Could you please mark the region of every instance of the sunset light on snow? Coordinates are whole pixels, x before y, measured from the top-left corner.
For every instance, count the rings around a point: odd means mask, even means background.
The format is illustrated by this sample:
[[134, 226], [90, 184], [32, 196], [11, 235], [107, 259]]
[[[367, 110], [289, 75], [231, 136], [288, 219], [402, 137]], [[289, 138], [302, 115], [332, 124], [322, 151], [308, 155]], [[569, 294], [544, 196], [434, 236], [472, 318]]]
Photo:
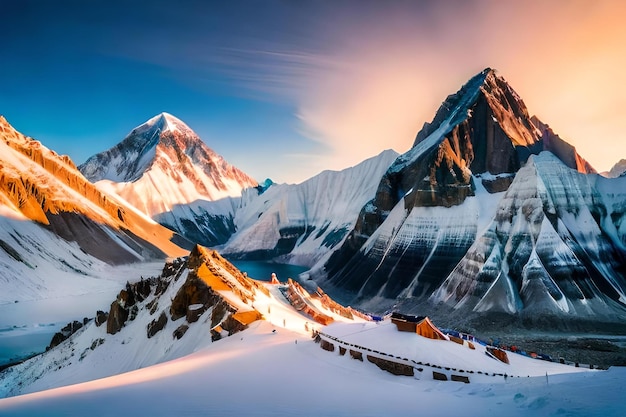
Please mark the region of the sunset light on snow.
[[430, 121], [441, 102], [484, 67], [495, 68], [517, 91], [531, 111], [573, 145], [600, 172], [626, 157], [626, 140], [621, 125], [626, 94], [622, 73], [626, 63], [625, 5], [618, 1], [541, 1], [521, 2], [503, 1], [387, 2], [363, 1], [325, 2], [263, 2], [249, 3], [185, 2], [173, 8], [169, 2], [104, 2], [82, 6], [33, 0], [4, 5], [1, 53], [8, 64], [1, 67], [0, 112], [19, 130], [38, 139], [57, 152], [69, 154], [77, 164], [118, 142], [134, 127], [164, 110], [183, 120], [214, 150], [261, 182], [267, 176], [278, 182], [300, 182], [325, 169], [343, 169], [391, 147], [401, 153], [407, 151], [424, 122]]

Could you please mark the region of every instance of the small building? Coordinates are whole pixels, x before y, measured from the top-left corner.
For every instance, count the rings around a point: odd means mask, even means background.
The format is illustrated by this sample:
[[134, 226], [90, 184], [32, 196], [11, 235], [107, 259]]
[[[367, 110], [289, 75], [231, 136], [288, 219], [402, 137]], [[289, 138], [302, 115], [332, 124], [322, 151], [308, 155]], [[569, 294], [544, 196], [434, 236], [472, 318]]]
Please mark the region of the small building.
[[395, 312], [391, 316], [391, 320], [397, 327], [398, 331], [415, 333], [424, 337], [437, 340], [449, 340], [449, 338], [431, 322], [429, 318], [425, 316], [419, 316], [407, 315]]

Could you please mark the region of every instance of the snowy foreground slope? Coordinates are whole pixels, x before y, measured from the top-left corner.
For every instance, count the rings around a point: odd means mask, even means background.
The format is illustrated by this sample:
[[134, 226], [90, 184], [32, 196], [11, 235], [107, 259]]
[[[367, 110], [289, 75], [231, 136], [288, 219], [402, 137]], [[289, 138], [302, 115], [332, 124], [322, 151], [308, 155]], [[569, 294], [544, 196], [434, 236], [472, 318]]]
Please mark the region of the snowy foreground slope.
[[196, 352], [182, 358], [113, 377], [27, 395], [0, 400], [0, 414], [7, 416], [106, 416], [119, 415], [121, 409], [128, 415], [170, 416], [175, 415], [198, 416], [268, 416], [279, 415], [302, 416], [402, 416], [410, 415], [457, 416], [505, 415], [510, 416], [623, 416], [626, 401], [620, 388], [626, 378], [626, 368], [615, 368], [605, 371], [563, 374], [514, 379], [503, 382], [468, 384], [415, 379], [390, 375], [374, 366], [324, 351], [307, 337], [291, 331], [280, 329], [274, 334], [270, 322], [255, 322], [247, 331], [201, 348]]
[[[413, 333], [400, 332], [388, 321], [376, 323], [348, 308], [341, 307], [325, 297], [311, 295], [295, 283], [272, 284], [249, 280], [214, 252], [196, 247], [187, 261], [180, 259], [167, 264], [161, 277], [130, 284], [112, 304], [107, 321], [97, 318], [52, 350], [0, 374], [0, 397], [0, 411], [0, 415], [99, 416], [126, 414], [163, 416], [178, 415], [347, 415], [384, 416], [417, 413], [432, 416], [458, 415], [460, 409], [467, 415], [497, 413], [503, 415], [622, 415], [625, 401], [617, 387], [623, 383], [626, 373], [621, 367], [599, 372], [557, 364], [509, 353], [510, 365], [485, 356], [485, 347], [475, 343], [475, 349], [446, 340], [432, 340]], [[362, 361], [320, 348], [328, 337], [353, 343], [352, 348], [374, 357], [396, 360], [403, 356], [420, 363], [413, 377], [392, 375], [366, 360]], [[433, 371], [460, 372], [461, 368], [469, 375], [470, 383], [432, 380]], [[321, 344], [311, 337], [317, 330], [323, 338]], [[130, 315], [120, 322], [125, 309]]]

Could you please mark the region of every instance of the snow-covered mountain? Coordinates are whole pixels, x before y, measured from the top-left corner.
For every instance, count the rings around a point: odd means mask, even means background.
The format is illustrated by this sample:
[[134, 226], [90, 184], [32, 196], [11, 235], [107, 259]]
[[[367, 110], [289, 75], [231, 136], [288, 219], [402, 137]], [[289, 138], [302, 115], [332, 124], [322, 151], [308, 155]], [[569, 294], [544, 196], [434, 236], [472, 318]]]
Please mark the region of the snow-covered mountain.
[[398, 155], [394, 150], [388, 150], [353, 167], [340, 171], [325, 171], [299, 184], [273, 184], [262, 193], [255, 189], [250, 189], [245, 191], [234, 219], [237, 231], [221, 250], [226, 256], [243, 259], [271, 259], [280, 262], [311, 266], [323, 258], [342, 243], [354, 226], [361, 207], [375, 195], [377, 185], [384, 173]]
[[626, 159], [622, 159], [616, 163], [610, 170], [606, 175], [607, 177], [611, 178], [615, 178], [617, 177], [626, 175]]
[[237, 168], [231, 165], [207, 146], [186, 124], [170, 114], [161, 113], [131, 131], [126, 138], [112, 148], [89, 158], [79, 169], [88, 179], [104, 190], [115, 193], [142, 212], [169, 228], [176, 231], [191, 241], [211, 245], [222, 243], [234, 232], [233, 217], [237, 199], [245, 188], [257, 186], [257, 182]]
[[[455, 300], [454, 306], [471, 305], [470, 313], [499, 313], [503, 310], [518, 317], [520, 312], [551, 316], [556, 312], [560, 318], [624, 323], [625, 254], [621, 219], [626, 199], [617, 186], [602, 183], [591, 166], [567, 143], [536, 117], [531, 117], [520, 97], [494, 70], [485, 69], [445, 100], [431, 123], [426, 123], [417, 136], [413, 147], [394, 162], [379, 182], [375, 198], [363, 206], [357, 223], [341, 247], [325, 262], [320, 262], [311, 270], [311, 276], [328, 286], [350, 291], [361, 306], [380, 311], [399, 305], [410, 311], [434, 310], [437, 304]], [[523, 200], [513, 204], [509, 197], [517, 188], [509, 189], [512, 183], [527, 183], [534, 174], [536, 187], [529, 195], [539, 195], [551, 186], [559, 195], [560, 209], [554, 208], [554, 198]], [[531, 248], [547, 241], [549, 235], [552, 247], [567, 247], [562, 256], [542, 254], [539, 261]], [[481, 282], [480, 267], [484, 264], [485, 271], [493, 269], [490, 279], [494, 286]], [[589, 224], [581, 227], [577, 209], [590, 213], [584, 220]], [[508, 235], [502, 232], [504, 212], [508, 215]], [[528, 158], [545, 151], [555, 157]], [[441, 307], [439, 321], [446, 319], [450, 313]], [[472, 256], [481, 244], [489, 250]], [[451, 285], [462, 274], [467, 281]], [[534, 168], [538, 161], [548, 161], [540, 169]], [[543, 207], [544, 216], [539, 216], [534, 207]], [[553, 292], [548, 296], [538, 288], [542, 286]], [[561, 182], [553, 175], [552, 171], [561, 173]], [[587, 288], [571, 289], [586, 282]], [[552, 262], [551, 266], [540, 266], [540, 262]], [[556, 231], [549, 234], [549, 224]]]
[[58, 295], [59, 287], [67, 289], [71, 284], [70, 275], [75, 277], [75, 285], [80, 287], [90, 280], [92, 270], [104, 263], [114, 264], [140, 261], [182, 254], [182, 249], [173, 243], [175, 235], [170, 231], [99, 190], [82, 176], [68, 157], [58, 155], [38, 142], [17, 132], [4, 118], [0, 117], [0, 236], [1, 300], [8, 301], [38, 298], [50, 290]]
[[594, 321], [600, 323], [626, 323], [626, 307], [625, 253], [626, 245], [626, 177], [612, 180], [596, 175], [584, 175], [567, 167], [551, 153], [544, 152], [529, 159], [498, 204], [492, 223], [479, 237], [444, 282], [430, 298], [435, 303], [443, 302], [466, 316], [470, 312], [499, 312], [519, 315], [528, 323], [543, 320], [548, 316]]

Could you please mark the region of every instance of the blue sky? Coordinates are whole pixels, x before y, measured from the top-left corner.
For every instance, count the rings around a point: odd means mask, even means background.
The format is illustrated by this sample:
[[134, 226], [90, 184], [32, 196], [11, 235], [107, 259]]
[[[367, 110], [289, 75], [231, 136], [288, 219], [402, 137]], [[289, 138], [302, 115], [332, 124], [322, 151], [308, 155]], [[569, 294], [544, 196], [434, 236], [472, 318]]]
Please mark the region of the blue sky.
[[77, 164], [120, 141], [134, 127], [164, 110], [186, 122], [207, 144], [231, 162], [261, 181], [267, 176], [279, 182], [299, 182], [325, 169], [342, 169], [389, 148], [406, 152], [423, 123], [430, 120], [441, 101], [484, 67], [494, 67], [514, 86], [529, 108], [602, 171], [626, 156], [626, 139], [620, 127], [626, 95], [622, 74], [626, 59], [626, 31], [619, 19], [625, 12], [619, 1], [584, 2], [580, 1], [527, 2], [487, 1], [180, 1], [3, 1], [0, 31], [0, 111], [14, 127], [60, 153], [69, 154]]

